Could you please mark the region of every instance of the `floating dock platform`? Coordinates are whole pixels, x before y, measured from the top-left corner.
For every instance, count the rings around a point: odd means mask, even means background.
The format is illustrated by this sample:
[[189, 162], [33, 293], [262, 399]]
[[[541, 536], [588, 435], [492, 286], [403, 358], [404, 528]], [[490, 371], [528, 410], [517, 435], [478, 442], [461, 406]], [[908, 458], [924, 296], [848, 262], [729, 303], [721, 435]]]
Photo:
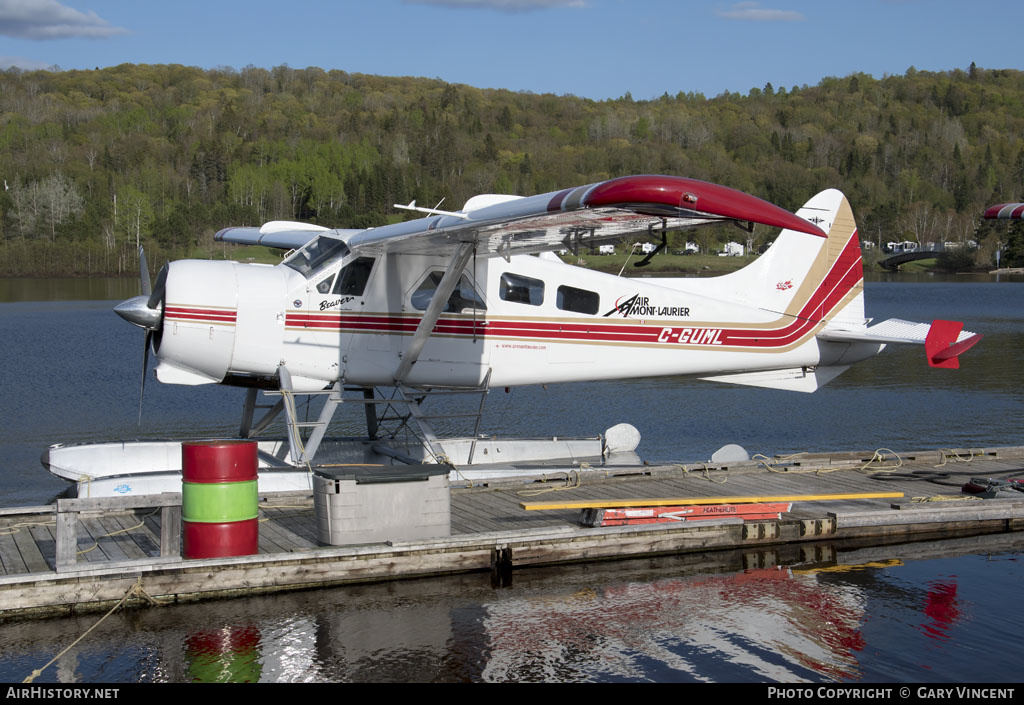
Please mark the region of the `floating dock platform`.
[[[821, 566], [835, 560], [833, 545], [843, 541], [865, 546], [949, 537], [1014, 532], [1024, 530], [1024, 492], [1008, 491], [1009, 498], [979, 499], [960, 493], [967, 481], [1024, 477], [1024, 446], [906, 452], [804, 454], [717, 465], [703, 463], [599, 468], [557, 474], [527, 483], [508, 479], [483, 485], [451, 486], [450, 536], [349, 546], [320, 546], [311, 493], [290, 493], [260, 498], [259, 554], [241, 557], [188, 560], [181, 558], [181, 494], [58, 500], [55, 505], [0, 509], [0, 618], [105, 610], [118, 604], [168, 603], [465, 572], [490, 571], [496, 584], [507, 584], [518, 568], [720, 550], [741, 551], [747, 568], [775, 565], [778, 558]], [[719, 518], [590, 528], [581, 523], [581, 508], [649, 503], [782, 497], [793, 504], [789, 511], [768, 519]]]

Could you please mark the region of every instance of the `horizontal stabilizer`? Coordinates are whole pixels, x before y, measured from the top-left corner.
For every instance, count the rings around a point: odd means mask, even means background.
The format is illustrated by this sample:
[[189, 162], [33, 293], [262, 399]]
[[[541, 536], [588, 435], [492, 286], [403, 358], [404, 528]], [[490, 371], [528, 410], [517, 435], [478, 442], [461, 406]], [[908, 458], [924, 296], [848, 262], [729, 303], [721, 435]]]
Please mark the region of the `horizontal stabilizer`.
[[898, 319], [890, 319], [863, 329], [826, 328], [816, 336], [822, 340], [837, 342], [861, 342], [887, 344], [925, 344], [927, 357], [930, 367], [959, 368], [957, 357], [982, 339], [982, 335], [962, 330], [963, 324], [959, 322], [936, 320], [932, 324], [916, 323]]
[[813, 368], [790, 368], [786, 369], [703, 377], [702, 380], [758, 387], [810, 393], [823, 386], [847, 370], [850, 365], [836, 365]]
[[817, 335], [818, 339], [837, 342], [862, 342], [887, 344], [892, 343], [924, 344], [927, 335], [930, 328], [929, 324], [912, 322], [899, 319], [889, 319], [875, 325], [864, 328], [826, 328]]

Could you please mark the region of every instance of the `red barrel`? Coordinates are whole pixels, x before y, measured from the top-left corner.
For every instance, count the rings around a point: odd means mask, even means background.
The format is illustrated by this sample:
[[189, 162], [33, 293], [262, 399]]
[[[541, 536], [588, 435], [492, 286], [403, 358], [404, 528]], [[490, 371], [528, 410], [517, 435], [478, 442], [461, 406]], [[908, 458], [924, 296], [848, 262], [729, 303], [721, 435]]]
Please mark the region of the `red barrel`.
[[182, 483], [183, 557], [188, 558], [206, 558], [258, 554], [258, 532], [257, 445], [255, 441], [203, 441], [182, 443]]

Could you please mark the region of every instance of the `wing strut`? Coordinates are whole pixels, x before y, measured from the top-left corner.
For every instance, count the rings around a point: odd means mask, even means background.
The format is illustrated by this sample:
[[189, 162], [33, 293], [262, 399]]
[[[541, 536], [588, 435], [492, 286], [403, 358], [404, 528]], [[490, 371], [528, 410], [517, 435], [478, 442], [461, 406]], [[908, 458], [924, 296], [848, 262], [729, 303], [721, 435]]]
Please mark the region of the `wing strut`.
[[439, 284], [429, 305], [426, 310], [394, 375], [394, 381], [396, 386], [401, 384], [418, 358], [461, 276], [474, 252], [475, 243], [465, 242], [459, 246]]

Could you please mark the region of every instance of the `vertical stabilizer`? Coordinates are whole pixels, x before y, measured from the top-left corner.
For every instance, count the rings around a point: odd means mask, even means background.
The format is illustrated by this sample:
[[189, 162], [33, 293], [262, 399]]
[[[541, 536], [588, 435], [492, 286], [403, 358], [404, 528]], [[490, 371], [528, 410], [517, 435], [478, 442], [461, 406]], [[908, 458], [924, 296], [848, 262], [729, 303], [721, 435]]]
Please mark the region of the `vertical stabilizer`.
[[717, 278], [679, 281], [675, 284], [669, 280], [659, 280], [659, 284], [681, 288], [690, 287], [696, 292], [723, 300], [754, 306], [770, 312], [805, 320], [842, 322], [843, 327], [864, 327], [863, 272], [857, 228], [850, 205], [841, 191], [830, 189], [813, 196], [796, 214], [817, 225], [829, 235], [824, 239], [784, 228], [764, 254], [745, 268]]

